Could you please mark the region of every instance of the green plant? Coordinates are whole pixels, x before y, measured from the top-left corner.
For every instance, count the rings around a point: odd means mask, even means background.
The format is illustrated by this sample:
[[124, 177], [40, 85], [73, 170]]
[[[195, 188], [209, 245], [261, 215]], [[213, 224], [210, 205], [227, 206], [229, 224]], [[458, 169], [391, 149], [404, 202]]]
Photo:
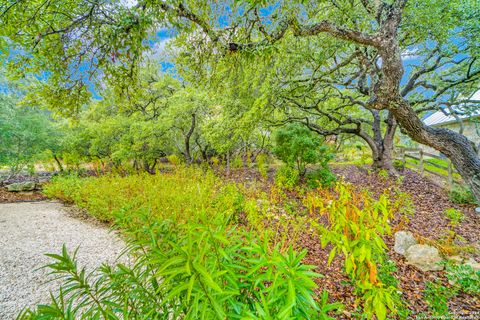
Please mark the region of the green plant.
[[[398, 288], [399, 284], [399, 280], [395, 277], [394, 273], [397, 272], [397, 266], [393, 260], [388, 260], [386, 256], [383, 260], [384, 262], [379, 266], [378, 273], [378, 278], [385, 286], [394, 288]], [[392, 292], [392, 298], [395, 303], [396, 310], [399, 318], [403, 320], [409, 318], [410, 311], [402, 300], [400, 291], [398, 289], [393, 291]]]
[[305, 174], [307, 164], [315, 164], [319, 163], [321, 168], [325, 168], [328, 162], [333, 158], [333, 154], [329, 151], [328, 147], [322, 144], [318, 136], [304, 126], [299, 124], [290, 124], [276, 131], [275, 140], [276, 144], [274, 150], [276, 156], [285, 163], [291, 167], [296, 167], [300, 176]]
[[386, 194], [382, 194], [377, 202], [365, 193], [356, 193], [351, 186], [339, 182], [335, 189], [335, 195], [327, 189], [310, 196], [308, 204], [311, 211], [318, 211], [328, 216], [329, 226], [321, 228], [321, 244], [323, 248], [328, 244], [334, 245], [328, 257], [328, 264], [332, 262], [336, 255], [342, 253], [345, 266], [345, 271], [350, 277], [363, 301], [364, 312], [370, 317], [374, 315], [381, 320], [386, 319], [387, 309], [394, 313], [397, 312], [398, 297], [395, 293], [397, 289], [391, 284], [383, 283], [378, 276], [378, 268], [384, 261], [386, 245], [381, 237], [390, 233], [390, 227], [387, 221], [391, 218], [390, 203]]
[[388, 177], [390, 176], [388, 170], [384, 169], [382, 169], [377, 172], [378, 176], [384, 179], [390, 178]]
[[447, 277], [453, 285], [462, 291], [467, 293], [476, 295], [480, 297], [480, 270], [475, 271], [472, 266], [466, 264], [460, 265], [456, 265], [448, 264], [446, 267], [446, 271]]
[[236, 155], [233, 159], [232, 163], [232, 167], [236, 169], [242, 168], [244, 164], [243, 163], [242, 157], [240, 155]]
[[265, 154], [259, 154], [256, 158], [256, 163], [257, 169], [260, 174], [264, 179], [267, 178], [268, 174], [269, 165], [268, 156]]
[[442, 213], [449, 219], [452, 226], [454, 226], [456, 225], [464, 219], [464, 215], [463, 212], [453, 208], [448, 208]]
[[[239, 212], [250, 211], [236, 184], [225, 183], [210, 172], [190, 167], [179, 167], [171, 172], [156, 175], [142, 174], [123, 177], [108, 175], [96, 178], [58, 177], [45, 189], [48, 194], [74, 203], [86, 209], [93, 215], [113, 223], [126, 237], [132, 264], [104, 266], [91, 273], [77, 267], [75, 255], [64, 249], [62, 254], [49, 256], [55, 260], [49, 266], [55, 276], [63, 280], [61, 288], [52, 297], [52, 304], [23, 312], [24, 319], [36, 318], [51, 319], [59, 316], [74, 319], [106, 318], [111, 319], [139, 318], [158, 319], [172, 318], [197, 319], [328, 319], [328, 313], [338, 308], [340, 304], [328, 304], [326, 298], [317, 303], [314, 298], [315, 278], [321, 276], [313, 272], [313, 267], [301, 263], [307, 251], [297, 252], [290, 247], [272, 246], [269, 232], [254, 225], [235, 225]], [[255, 208], [247, 218], [254, 219]]]
[[425, 287], [424, 294], [426, 300], [428, 304], [433, 316], [449, 317], [449, 311], [448, 302], [451, 297], [455, 296], [456, 292], [444, 286], [439, 282], [427, 282]]
[[50, 305], [39, 306], [36, 310], [24, 312], [23, 318], [53, 319], [60, 315], [70, 314], [74, 319], [113, 319], [136, 318], [161, 319], [169, 318], [196, 319], [268, 319], [316, 318], [321, 313], [333, 309], [331, 305], [325, 304], [321, 308], [312, 298], [313, 290], [316, 286], [313, 279], [319, 275], [312, 272], [312, 267], [300, 264], [306, 252], [298, 254], [292, 250], [282, 255], [278, 250], [270, 251], [246, 234], [220, 228], [213, 230], [200, 226], [187, 225], [178, 229], [173, 223], [160, 223], [145, 229], [145, 238], [139, 237], [130, 243], [130, 255], [138, 257], [132, 265], [119, 264], [115, 266], [104, 265], [92, 273], [78, 267], [75, 251], [71, 256], [64, 247], [61, 254], [48, 254], [54, 260], [48, 266], [56, 277], [63, 280], [58, 296], [54, 296]]
[[176, 166], [180, 165], [181, 164], [181, 160], [177, 155], [173, 154], [168, 156], [167, 155], [168, 162]]
[[393, 163], [394, 168], [399, 169], [404, 169], [405, 165], [403, 161], [401, 160], [393, 160], [393, 161], [392, 165]]
[[456, 184], [456, 185], [449, 190], [449, 197], [452, 202], [459, 204], [476, 204], [476, 202], [473, 194], [469, 188], [465, 186]]
[[297, 184], [299, 180], [299, 174], [297, 170], [292, 167], [288, 165], [283, 165], [277, 170], [275, 180], [275, 184], [280, 187], [282, 188], [289, 189], [289, 190], [294, 188]]
[[320, 169], [307, 173], [306, 177], [306, 181], [307, 185], [311, 188], [326, 187], [332, 187], [334, 184], [336, 180], [336, 176], [332, 173], [328, 167]]

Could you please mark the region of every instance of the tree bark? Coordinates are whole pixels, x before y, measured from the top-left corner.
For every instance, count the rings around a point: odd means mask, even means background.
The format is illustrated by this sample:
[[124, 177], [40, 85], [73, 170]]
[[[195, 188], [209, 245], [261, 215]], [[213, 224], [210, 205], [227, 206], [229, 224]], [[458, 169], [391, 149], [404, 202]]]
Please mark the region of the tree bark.
[[473, 143], [464, 136], [451, 130], [442, 128], [434, 128], [427, 126], [417, 117], [415, 112], [406, 101], [401, 101], [398, 106], [392, 107], [392, 111], [400, 124], [402, 129], [414, 140], [437, 150], [449, 158], [466, 183], [468, 184], [478, 202], [480, 202], [480, 159], [475, 150]]
[[[381, 122], [380, 116], [374, 116], [373, 130], [374, 132], [374, 140], [377, 147], [377, 157], [373, 157], [373, 169], [384, 169], [389, 171], [391, 173], [395, 175], [396, 171], [393, 165], [393, 160], [394, 138], [397, 126], [396, 121], [391, 112], [389, 114], [385, 122], [386, 122], [387, 127], [384, 135], [382, 136], [380, 121]], [[372, 110], [373, 113], [377, 110]]]
[[190, 129], [189, 130], [185, 136], [185, 140], [184, 141], [185, 145], [185, 149], [184, 154], [187, 164], [191, 164], [193, 161], [190, 150], [190, 140], [193, 134], [195, 128], [196, 122], [196, 117], [195, 113], [192, 113], [191, 117], [192, 117]]
[[62, 172], [64, 171], [64, 169], [61, 163], [61, 162], [57, 156], [57, 155], [54, 154], [53, 157], [59, 168], [59, 171]]

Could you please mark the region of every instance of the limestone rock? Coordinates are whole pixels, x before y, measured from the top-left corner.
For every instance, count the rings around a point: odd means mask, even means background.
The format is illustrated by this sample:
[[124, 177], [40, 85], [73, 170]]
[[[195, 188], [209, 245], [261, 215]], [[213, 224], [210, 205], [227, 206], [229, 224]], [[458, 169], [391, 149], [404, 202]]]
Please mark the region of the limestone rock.
[[460, 256], [456, 255], [457, 256], [451, 256], [447, 257], [447, 260], [455, 264], [461, 264], [464, 260], [464, 258]]
[[416, 244], [417, 244], [417, 242], [412, 233], [407, 231], [399, 231], [394, 234], [395, 239], [394, 250], [397, 254], [405, 255], [407, 249]]
[[34, 191], [36, 186], [35, 182], [31, 181], [28, 181], [24, 182], [14, 183], [7, 186], [7, 190], [11, 192]]
[[413, 265], [423, 271], [438, 271], [443, 269], [443, 265], [441, 265], [442, 259], [437, 249], [429, 245], [415, 244], [407, 249], [405, 256], [407, 260], [407, 264]]
[[480, 271], [480, 263], [476, 261], [472, 258], [470, 258], [466, 263], [465, 261], [465, 265], [468, 265], [472, 267], [474, 271]]

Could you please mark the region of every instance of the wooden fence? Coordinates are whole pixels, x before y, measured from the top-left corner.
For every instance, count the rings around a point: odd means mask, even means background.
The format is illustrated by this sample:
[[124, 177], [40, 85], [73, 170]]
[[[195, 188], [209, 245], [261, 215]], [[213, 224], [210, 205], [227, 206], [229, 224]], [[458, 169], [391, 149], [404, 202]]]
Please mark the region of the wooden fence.
[[[450, 188], [455, 181], [455, 183], [463, 184], [463, 181], [449, 159], [433, 154], [426, 152], [419, 148], [410, 148], [400, 147], [395, 150], [395, 159], [401, 161], [404, 167], [408, 166], [418, 170], [422, 176], [426, 173], [430, 173], [445, 180]], [[429, 166], [445, 171], [445, 173], [443, 173], [430, 169]], [[447, 163], [443, 164], [432, 161], [432, 159], [437, 159]]]

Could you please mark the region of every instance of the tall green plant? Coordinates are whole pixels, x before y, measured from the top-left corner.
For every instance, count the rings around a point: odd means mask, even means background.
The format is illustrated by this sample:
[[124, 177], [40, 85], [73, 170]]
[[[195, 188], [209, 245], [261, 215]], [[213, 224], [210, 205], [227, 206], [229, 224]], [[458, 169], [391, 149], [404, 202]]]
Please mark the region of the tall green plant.
[[387, 220], [391, 218], [390, 203], [385, 193], [376, 201], [364, 193], [357, 194], [350, 185], [339, 183], [335, 189], [335, 193], [325, 190], [307, 195], [307, 204], [312, 212], [316, 210], [328, 217], [329, 225], [325, 227], [321, 226], [321, 244], [324, 248], [328, 244], [334, 245], [329, 255], [328, 261], [329, 265], [338, 254], [342, 254], [344, 261], [345, 271], [350, 277], [363, 301], [364, 312], [370, 319], [374, 315], [381, 320], [386, 319], [388, 310], [396, 312], [395, 303], [399, 304], [398, 296], [394, 294], [396, 290], [394, 286], [382, 283], [378, 275], [378, 266], [383, 263], [387, 248], [382, 238], [386, 234], [390, 234], [390, 227]]
[[81, 179], [77, 177], [59, 178], [47, 188], [47, 193], [78, 204], [99, 217], [115, 222], [115, 226], [125, 235], [132, 263], [109, 266], [105, 265], [91, 273], [78, 267], [75, 256], [64, 249], [62, 254], [49, 256], [55, 260], [49, 266], [55, 276], [62, 279], [62, 286], [52, 298], [52, 304], [23, 312], [23, 319], [33, 318], [52, 319], [60, 315], [76, 319], [124, 319], [128, 318], [175, 319], [329, 319], [328, 313], [338, 308], [338, 304], [330, 305], [325, 292], [320, 303], [314, 299], [317, 286], [314, 281], [319, 275], [313, 271], [314, 267], [301, 263], [307, 251], [297, 252], [290, 248], [286, 253], [278, 246], [272, 247], [269, 235], [250, 231], [248, 227], [234, 224], [235, 217], [244, 205], [242, 196], [235, 185], [223, 183], [211, 173], [192, 168], [179, 167], [173, 172], [154, 176], [143, 174], [124, 177], [110, 176]]

